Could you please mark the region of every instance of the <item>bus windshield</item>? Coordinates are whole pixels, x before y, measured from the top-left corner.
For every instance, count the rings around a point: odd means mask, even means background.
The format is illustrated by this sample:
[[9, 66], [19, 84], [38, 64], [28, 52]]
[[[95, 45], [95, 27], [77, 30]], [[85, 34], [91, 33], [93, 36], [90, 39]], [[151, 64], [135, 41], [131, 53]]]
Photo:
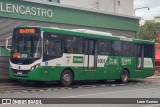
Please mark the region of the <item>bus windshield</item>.
[[42, 54], [41, 49], [42, 51], [41, 44], [41, 38], [40, 33], [23, 33], [25, 34], [21, 33], [23, 34], [18, 33], [14, 33], [13, 35], [12, 42], [12, 48], [11, 57], [14, 58], [24, 58], [28, 59], [39, 58], [41, 57], [41, 52]]

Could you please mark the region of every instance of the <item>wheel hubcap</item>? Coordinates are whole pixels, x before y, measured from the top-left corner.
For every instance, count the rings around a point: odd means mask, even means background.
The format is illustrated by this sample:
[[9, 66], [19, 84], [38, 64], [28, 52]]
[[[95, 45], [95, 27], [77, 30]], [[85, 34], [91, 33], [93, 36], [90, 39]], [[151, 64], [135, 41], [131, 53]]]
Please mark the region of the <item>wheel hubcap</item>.
[[123, 79], [123, 81], [127, 81], [128, 77], [127, 73], [124, 73], [122, 77]]
[[69, 74], [65, 74], [63, 78], [65, 82], [66, 80], [66, 82], [70, 81], [70, 75]]

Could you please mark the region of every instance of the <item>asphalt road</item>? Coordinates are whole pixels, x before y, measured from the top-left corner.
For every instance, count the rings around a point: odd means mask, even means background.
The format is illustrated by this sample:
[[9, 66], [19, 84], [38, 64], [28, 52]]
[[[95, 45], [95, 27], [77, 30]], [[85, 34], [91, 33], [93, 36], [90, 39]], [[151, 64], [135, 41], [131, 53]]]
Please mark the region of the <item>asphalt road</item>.
[[[153, 98], [157, 98], [160, 102], [160, 79], [143, 79], [141, 80], [131, 81], [127, 84], [120, 84], [109, 82], [100, 85], [90, 84], [88, 87], [88, 83], [84, 86], [80, 86], [76, 88], [66, 88], [56, 89], [56, 86], [55, 89], [50, 90], [50, 88], [46, 90], [32, 91], [14, 92], [4, 93], [0, 93], [0, 98], [120, 98], [119, 100], [122, 98], [127, 98], [126, 101], [126, 102], [132, 98], [137, 98], [135, 99], [142, 98], [148, 98], [146, 99]], [[113, 104], [76, 104], [55, 104], [53, 105], [45, 105], [45, 107], [51, 107], [49, 106], [60, 107], [84, 107], [82, 106], [87, 107], [160, 107], [160, 104]], [[44, 105], [33, 105], [36, 107], [44, 107]], [[9, 107], [10, 106], [12, 107], [12, 105], [0, 105], [1, 106], [5, 107], [5, 106]], [[26, 105], [23, 106], [26, 107], [30, 107], [32, 106]], [[70, 100], [71, 102], [72, 103], [72, 100]]]

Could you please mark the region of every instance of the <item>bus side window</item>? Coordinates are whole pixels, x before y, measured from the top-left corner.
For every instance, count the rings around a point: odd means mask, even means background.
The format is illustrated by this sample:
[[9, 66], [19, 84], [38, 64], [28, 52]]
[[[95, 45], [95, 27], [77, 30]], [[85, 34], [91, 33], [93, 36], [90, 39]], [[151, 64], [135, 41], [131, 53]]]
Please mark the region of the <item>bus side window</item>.
[[144, 44], [144, 57], [147, 58], [152, 58], [154, 53], [154, 45], [146, 44]]
[[77, 48], [77, 53], [82, 53], [82, 48]]
[[122, 55], [125, 56], [133, 56], [133, 43], [131, 42], [126, 41], [122, 41]]
[[111, 45], [112, 49], [111, 52], [112, 50], [112, 55], [116, 56], [121, 55], [121, 41], [112, 41], [112, 43], [111, 44], [113, 45]]
[[46, 61], [44, 60], [48, 60], [60, 57], [62, 56], [62, 43], [61, 36], [50, 33], [45, 32], [44, 35], [44, 43], [43, 41], [44, 45], [44, 49], [43, 47], [44, 51], [44, 56], [43, 60]]
[[110, 55], [110, 41], [108, 40], [99, 40], [98, 43], [98, 55]]
[[72, 47], [68, 47], [67, 50], [68, 53], [73, 53], [74, 52]]
[[65, 36], [65, 40], [64, 51], [66, 53], [79, 54], [83, 53], [82, 52], [82, 38], [80, 37], [76, 37], [72, 36], [74, 37], [70, 36]]

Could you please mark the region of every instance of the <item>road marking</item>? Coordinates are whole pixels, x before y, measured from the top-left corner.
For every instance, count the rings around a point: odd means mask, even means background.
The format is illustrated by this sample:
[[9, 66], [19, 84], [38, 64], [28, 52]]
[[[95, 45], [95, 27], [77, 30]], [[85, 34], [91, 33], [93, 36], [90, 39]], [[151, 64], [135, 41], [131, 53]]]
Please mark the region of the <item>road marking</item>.
[[59, 97], [60, 98], [72, 98], [86, 96], [91, 96], [98, 95], [109, 94], [120, 93], [129, 92], [136, 91], [140, 91], [149, 90], [160, 89], [160, 87], [156, 88], [143, 89], [129, 90], [119, 91], [111, 92], [99, 93], [91, 94], [79, 95], [73, 96]]
[[21, 92], [27, 93], [29, 91], [25, 90]]
[[160, 104], [152, 104], [152, 105], [140, 106], [143, 107], [153, 107], [158, 106], [159, 107], [160, 105]]
[[113, 84], [110, 86], [114, 87], [117, 85]]
[[52, 90], [57, 91], [59, 89], [54, 89]]
[[101, 87], [105, 87], [107, 85], [100, 85]]

